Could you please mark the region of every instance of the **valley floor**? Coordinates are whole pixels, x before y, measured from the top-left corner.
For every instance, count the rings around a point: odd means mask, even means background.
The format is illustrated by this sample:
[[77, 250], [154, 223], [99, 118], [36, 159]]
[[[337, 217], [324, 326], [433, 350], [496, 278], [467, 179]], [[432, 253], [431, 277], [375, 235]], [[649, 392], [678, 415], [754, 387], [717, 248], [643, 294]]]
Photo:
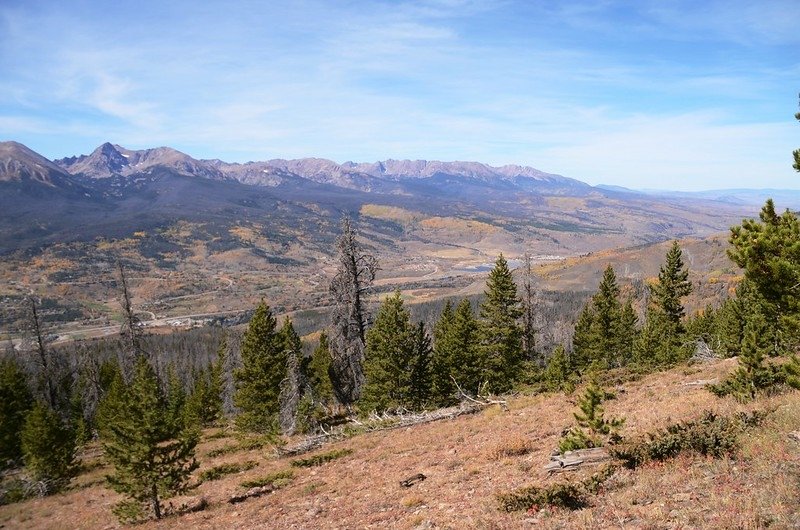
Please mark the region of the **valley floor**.
[[[800, 428], [800, 393], [794, 392], [743, 405], [715, 397], [704, 389], [704, 382], [722, 377], [736, 366], [736, 360], [724, 360], [702, 365], [681, 367], [616, 386], [617, 398], [605, 404], [607, 414], [625, 417], [624, 436], [636, 436], [679, 421], [698, 418], [705, 409], [728, 415], [741, 410], [770, 410], [763, 424], [743, 436], [737, 456], [718, 459], [686, 455], [661, 463], [647, 464], [635, 470], [618, 470], [589, 501], [589, 507], [574, 511], [550, 508], [505, 514], [500, 508], [496, 495], [530, 485], [541, 486], [582, 477], [588, 470], [547, 477], [543, 470], [564, 429], [571, 425], [578, 393], [510, 396], [506, 412], [494, 405], [477, 414], [407, 428], [359, 435], [324, 447], [305, 457], [343, 448], [353, 452], [317, 467], [290, 467], [290, 459], [277, 457], [267, 448], [209, 457], [208, 452], [235, 444], [235, 439], [208, 432], [198, 449], [199, 472], [224, 463], [253, 462], [254, 468], [201, 484], [190, 495], [208, 500], [206, 510], [142, 524], [136, 528], [385, 528], [763, 528], [787, 528], [800, 526], [800, 442], [788, 435]], [[120, 498], [103, 486], [102, 477], [108, 470], [97, 464], [99, 450], [83, 457], [88, 471], [75, 480], [73, 489], [63, 494], [0, 507], [0, 528], [112, 528], [120, 526], [110, 509]], [[290, 469], [293, 473], [276, 492], [231, 506], [227, 501], [232, 495], [246, 491], [241, 482]], [[419, 472], [428, 478], [405, 489], [398, 482]], [[516, 447], [528, 447], [524, 453], [506, 457]], [[176, 506], [188, 499], [172, 499]]]

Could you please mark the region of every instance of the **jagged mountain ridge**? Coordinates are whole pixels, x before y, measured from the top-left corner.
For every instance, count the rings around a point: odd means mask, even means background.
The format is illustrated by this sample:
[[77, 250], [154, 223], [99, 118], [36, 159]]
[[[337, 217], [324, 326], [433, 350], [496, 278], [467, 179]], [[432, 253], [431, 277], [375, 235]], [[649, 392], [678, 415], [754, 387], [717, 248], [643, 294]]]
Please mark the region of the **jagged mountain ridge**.
[[160, 147], [142, 150], [130, 150], [123, 147], [106, 142], [89, 154], [54, 160], [55, 164], [74, 175], [81, 175], [92, 178], [109, 178], [115, 176], [124, 176], [151, 171], [155, 167], [163, 167], [172, 169], [181, 175], [194, 176], [212, 179], [223, 180], [227, 178], [224, 174], [210, 164], [197, 160], [186, 154], [168, 147]]
[[[198, 160], [168, 147], [134, 151], [107, 142], [90, 154], [51, 162], [21, 145], [9, 142], [3, 144], [0, 175], [0, 253], [54, 243], [102, 238], [124, 238], [136, 232], [166, 229], [181, 221], [210, 227], [204, 233], [225, 232], [240, 223], [271, 227], [302, 247], [324, 248], [335, 236], [340, 215], [358, 216], [388, 248], [399, 248], [398, 242], [457, 248], [466, 245], [473, 251], [491, 253], [529, 246], [544, 253], [579, 252], [717, 232], [742, 219], [742, 207], [697, 200], [669, 199], [593, 187], [577, 180], [521, 166], [494, 167], [477, 162], [395, 161], [338, 164], [324, 159], [275, 160], [238, 164], [215, 160]], [[16, 175], [41, 175], [24, 186]], [[482, 251], [469, 246], [480, 239]]]
[[574, 179], [546, 173], [531, 167], [509, 165], [494, 167], [478, 162], [448, 162], [417, 160], [388, 160], [371, 163], [346, 162], [341, 164], [322, 158], [280, 159], [248, 162], [243, 164], [226, 162], [219, 160], [199, 160], [169, 147], [163, 147], [136, 151], [106, 142], [89, 154], [55, 160], [55, 164], [72, 174], [95, 178], [107, 178], [145, 172], [156, 166], [167, 167], [182, 175], [218, 179], [234, 179], [246, 184], [268, 186], [276, 186], [288, 179], [298, 177], [320, 183], [371, 192], [401, 192], [395, 183], [409, 179], [428, 179], [445, 176], [479, 181], [488, 184], [504, 181], [529, 189], [546, 186], [589, 190], [590, 186]]

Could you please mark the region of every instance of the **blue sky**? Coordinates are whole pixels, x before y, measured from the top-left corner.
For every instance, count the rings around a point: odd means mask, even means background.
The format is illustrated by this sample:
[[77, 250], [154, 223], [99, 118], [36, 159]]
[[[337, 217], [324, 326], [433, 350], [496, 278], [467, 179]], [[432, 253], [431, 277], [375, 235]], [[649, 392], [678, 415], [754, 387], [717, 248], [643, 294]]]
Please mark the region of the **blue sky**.
[[319, 156], [340, 162], [397, 159], [477, 160], [495, 165], [517, 163], [599, 184], [690, 190], [741, 187], [799, 188], [800, 176], [791, 169], [791, 150], [800, 147], [800, 124], [794, 120], [800, 89], [800, 3], [796, 0], [723, 1], [661, 0], [576, 2], [451, 0], [385, 1], [300, 0], [296, 1], [72, 1], [4, 0], [0, 5], [0, 139], [14, 139], [51, 158], [87, 153], [106, 140], [134, 149], [169, 145], [196, 157], [240, 161]]

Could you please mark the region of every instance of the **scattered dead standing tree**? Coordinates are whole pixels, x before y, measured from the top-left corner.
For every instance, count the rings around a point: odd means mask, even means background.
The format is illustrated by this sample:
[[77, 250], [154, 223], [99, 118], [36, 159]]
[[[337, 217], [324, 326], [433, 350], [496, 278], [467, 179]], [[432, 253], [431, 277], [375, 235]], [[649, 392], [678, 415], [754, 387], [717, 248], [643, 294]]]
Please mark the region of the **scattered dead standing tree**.
[[298, 357], [303, 352], [289, 351], [287, 354], [287, 375], [281, 383], [281, 389], [279, 397], [279, 421], [282, 432], [287, 435], [291, 435], [295, 433], [297, 426], [297, 415], [300, 402], [307, 390], [308, 386], [307, 382], [300, 369], [300, 365]]
[[33, 336], [34, 346], [37, 357], [36, 362], [39, 366], [39, 376], [41, 380], [42, 389], [47, 403], [53, 410], [57, 410], [57, 392], [54, 380], [55, 376], [53, 362], [50, 353], [45, 346], [41, 322], [35, 299], [32, 297], [29, 298], [29, 321], [30, 331]]
[[330, 374], [335, 396], [340, 403], [348, 407], [359, 399], [364, 382], [364, 373], [363, 369], [366, 327], [368, 318], [365, 300], [365, 292], [373, 282], [378, 268], [376, 258], [364, 252], [357, 241], [355, 233], [347, 216], [342, 221], [342, 233], [336, 244], [339, 263], [337, 272], [329, 288], [334, 299], [330, 345], [331, 359]]
[[120, 336], [122, 341], [123, 347], [121, 354], [120, 365], [125, 379], [129, 380], [133, 373], [133, 367], [137, 358], [144, 354], [141, 344], [141, 337], [142, 333], [139, 325], [139, 321], [134, 312], [132, 307], [131, 296], [129, 292], [126, 275], [121, 260], [117, 260], [117, 269], [120, 293], [120, 301], [123, 313], [123, 320], [120, 330]]

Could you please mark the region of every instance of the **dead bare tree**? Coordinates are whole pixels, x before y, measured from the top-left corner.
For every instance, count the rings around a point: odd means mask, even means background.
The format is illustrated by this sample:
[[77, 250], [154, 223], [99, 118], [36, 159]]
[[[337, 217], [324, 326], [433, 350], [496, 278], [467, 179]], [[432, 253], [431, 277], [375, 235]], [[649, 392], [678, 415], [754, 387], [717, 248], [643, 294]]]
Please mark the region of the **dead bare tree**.
[[342, 220], [342, 233], [336, 244], [339, 262], [337, 273], [330, 285], [330, 291], [334, 299], [334, 308], [332, 312], [332, 329], [330, 337], [330, 347], [331, 357], [330, 374], [335, 396], [342, 405], [350, 406], [359, 398], [364, 382], [363, 366], [366, 328], [368, 317], [365, 300], [365, 292], [373, 282], [378, 268], [375, 257], [365, 253], [359, 244], [349, 218], [345, 216]]
[[123, 345], [122, 358], [120, 364], [123, 374], [127, 381], [132, 374], [132, 370], [136, 360], [140, 355], [144, 355], [144, 351], [141, 345], [141, 330], [139, 326], [139, 321], [132, 308], [131, 297], [128, 287], [126, 275], [121, 260], [117, 260], [117, 267], [120, 295], [120, 303], [122, 307], [123, 315], [123, 321], [120, 330], [120, 335]]
[[287, 370], [286, 377], [281, 383], [281, 389], [279, 397], [279, 404], [280, 408], [279, 417], [279, 421], [282, 432], [287, 435], [291, 435], [295, 433], [297, 426], [297, 413], [300, 402], [305, 392], [307, 385], [301, 372], [298, 356], [303, 352], [287, 351]]
[[523, 274], [522, 315], [522, 342], [523, 352], [526, 359], [540, 361], [536, 349], [536, 335], [537, 331], [535, 323], [536, 311], [536, 300], [533, 283], [533, 278], [531, 262], [531, 256], [527, 251], [524, 255]]
[[57, 410], [57, 392], [54, 380], [55, 375], [52, 357], [45, 345], [40, 318], [35, 299], [31, 296], [29, 299], [29, 326], [34, 344], [34, 350], [37, 356], [36, 362], [39, 366], [39, 372], [43, 393], [46, 401], [53, 410]]

